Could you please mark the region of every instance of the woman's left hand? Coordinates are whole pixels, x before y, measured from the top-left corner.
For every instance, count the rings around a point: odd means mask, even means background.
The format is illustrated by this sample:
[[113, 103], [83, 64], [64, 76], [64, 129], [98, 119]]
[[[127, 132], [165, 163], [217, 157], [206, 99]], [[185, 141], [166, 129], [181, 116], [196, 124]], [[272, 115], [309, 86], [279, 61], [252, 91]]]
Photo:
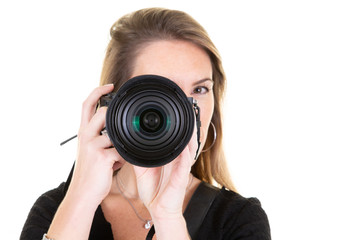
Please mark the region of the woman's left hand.
[[195, 157], [198, 146], [196, 128], [195, 128], [194, 133], [189, 143], [180, 155], [174, 160], [168, 164], [162, 167], [152, 168], [146, 168], [134, 166], [134, 170], [136, 175], [138, 191], [140, 198], [146, 206], [152, 217], [154, 224], [158, 220], [164, 220], [166, 221], [180, 217], [183, 213], [183, 205], [187, 188], [189, 182], [191, 167], [195, 161]]

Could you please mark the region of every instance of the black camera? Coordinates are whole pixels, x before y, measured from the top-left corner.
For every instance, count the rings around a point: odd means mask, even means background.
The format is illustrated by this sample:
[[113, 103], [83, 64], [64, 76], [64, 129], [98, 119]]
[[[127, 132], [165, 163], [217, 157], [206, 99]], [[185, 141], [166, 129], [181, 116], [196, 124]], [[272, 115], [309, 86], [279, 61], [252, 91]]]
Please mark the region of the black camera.
[[172, 161], [182, 152], [189, 142], [194, 132], [194, 127], [198, 128], [197, 129], [198, 149], [200, 145], [200, 109], [197, 105], [196, 100], [188, 97], [176, 83], [164, 77], [155, 75], [140, 75], [129, 80], [115, 93], [110, 93], [100, 98], [100, 106], [108, 106], [106, 117], [106, 131], [113, 145], [122, 157], [127, 161], [132, 164], [144, 167], [155, 167], [164, 165]]

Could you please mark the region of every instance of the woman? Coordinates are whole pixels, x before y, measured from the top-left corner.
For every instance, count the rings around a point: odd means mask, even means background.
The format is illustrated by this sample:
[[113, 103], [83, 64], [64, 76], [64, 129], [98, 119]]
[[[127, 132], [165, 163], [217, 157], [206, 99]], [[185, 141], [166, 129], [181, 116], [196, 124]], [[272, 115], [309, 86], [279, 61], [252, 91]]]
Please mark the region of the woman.
[[[62, 184], [58, 188], [46, 193], [37, 200], [29, 215], [22, 232], [21, 239], [113, 239], [145, 239], [151, 226], [156, 230], [156, 239], [189, 239], [196, 236], [196, 239], [270, 239], [270, 232], [267, 218], [257, 199], [246, 199], [236, 193], [227, 169], [222, 147], [222, 129], [221, 106], [225, 84], [225, 78], [219, 54], [203, 28], [188, 15], [179, 11], [154, 8], [140, 10], [119, 19], [111, 28], [111, 38], [104, 61], [100, 87], [96, 88], [83, 103], [81, 123], [78, 135], [78, 151], [75, 167], [70, 180]], [[96, 104], [101, 96], [118, 90], [123, 83], [133, 77], [145, 74], [154, 74], [166, 77], [175, 82], [187, 95], [196, 99], [201, 110], [201, 143], [199, 157], [194, 161], [198, 145], [195, 132], [188, 145], [176, 159], [163, 167], [155, 168], [145, 168], [134, 166], [125, 162], [115, 149], [107, 136], [100, 133], [105, 124], [106, 107], [96, 110]], [[189, 236], [189, 229], [193, 228], [192, 219], [196, 217], [198, 209], [193, 207], [187, 220], [183, 217], [185, 209], [191, 207], [196, 191], [201, 200], [206, 201], [207, 196], [197, 191], [204, 182], [211, 183], [215, 182], [224, 187], [217, 190], [213, 200], [193, 236]]]

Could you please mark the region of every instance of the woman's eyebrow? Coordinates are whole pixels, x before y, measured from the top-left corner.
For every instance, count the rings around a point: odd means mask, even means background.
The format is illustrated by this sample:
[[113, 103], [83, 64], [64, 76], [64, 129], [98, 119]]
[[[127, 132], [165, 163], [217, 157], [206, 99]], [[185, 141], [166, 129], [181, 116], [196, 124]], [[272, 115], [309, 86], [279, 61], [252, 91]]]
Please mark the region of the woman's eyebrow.
[[193, 83], [193, 85], [197, 85], [207, 81], [211, 81], [213, 84], [213, 80], [210, 78], [206, 78], [202, 79]]

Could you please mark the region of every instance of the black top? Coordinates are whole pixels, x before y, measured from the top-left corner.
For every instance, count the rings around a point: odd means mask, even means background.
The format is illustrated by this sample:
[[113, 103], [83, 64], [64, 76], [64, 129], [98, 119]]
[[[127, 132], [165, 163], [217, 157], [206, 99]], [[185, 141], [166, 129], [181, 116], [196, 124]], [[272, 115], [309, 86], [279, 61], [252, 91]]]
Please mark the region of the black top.
[[[270, 240], [270, 229], [266, 213], [263, 210], [259, 201], [255, 198], [245, 198], [238, 194], [229, 190], [222, 188], [214, 200], [202, 224], [199, 229], [196, 239], [223, 239]], [[42, 239], [43, 234], [47, 232], [57, 209], [64, 197], [67, 189], [68, 184], [62, 183], [59, 187], [45, 193], [39, 197], [31, 209], [20, 236], [20, 240], [31, 240]], [[113, 239], [111, 225], [106, 221], [100, 205], [96, 211], [92, 225], [89, 239], [94, 240], [107, 240]]]

